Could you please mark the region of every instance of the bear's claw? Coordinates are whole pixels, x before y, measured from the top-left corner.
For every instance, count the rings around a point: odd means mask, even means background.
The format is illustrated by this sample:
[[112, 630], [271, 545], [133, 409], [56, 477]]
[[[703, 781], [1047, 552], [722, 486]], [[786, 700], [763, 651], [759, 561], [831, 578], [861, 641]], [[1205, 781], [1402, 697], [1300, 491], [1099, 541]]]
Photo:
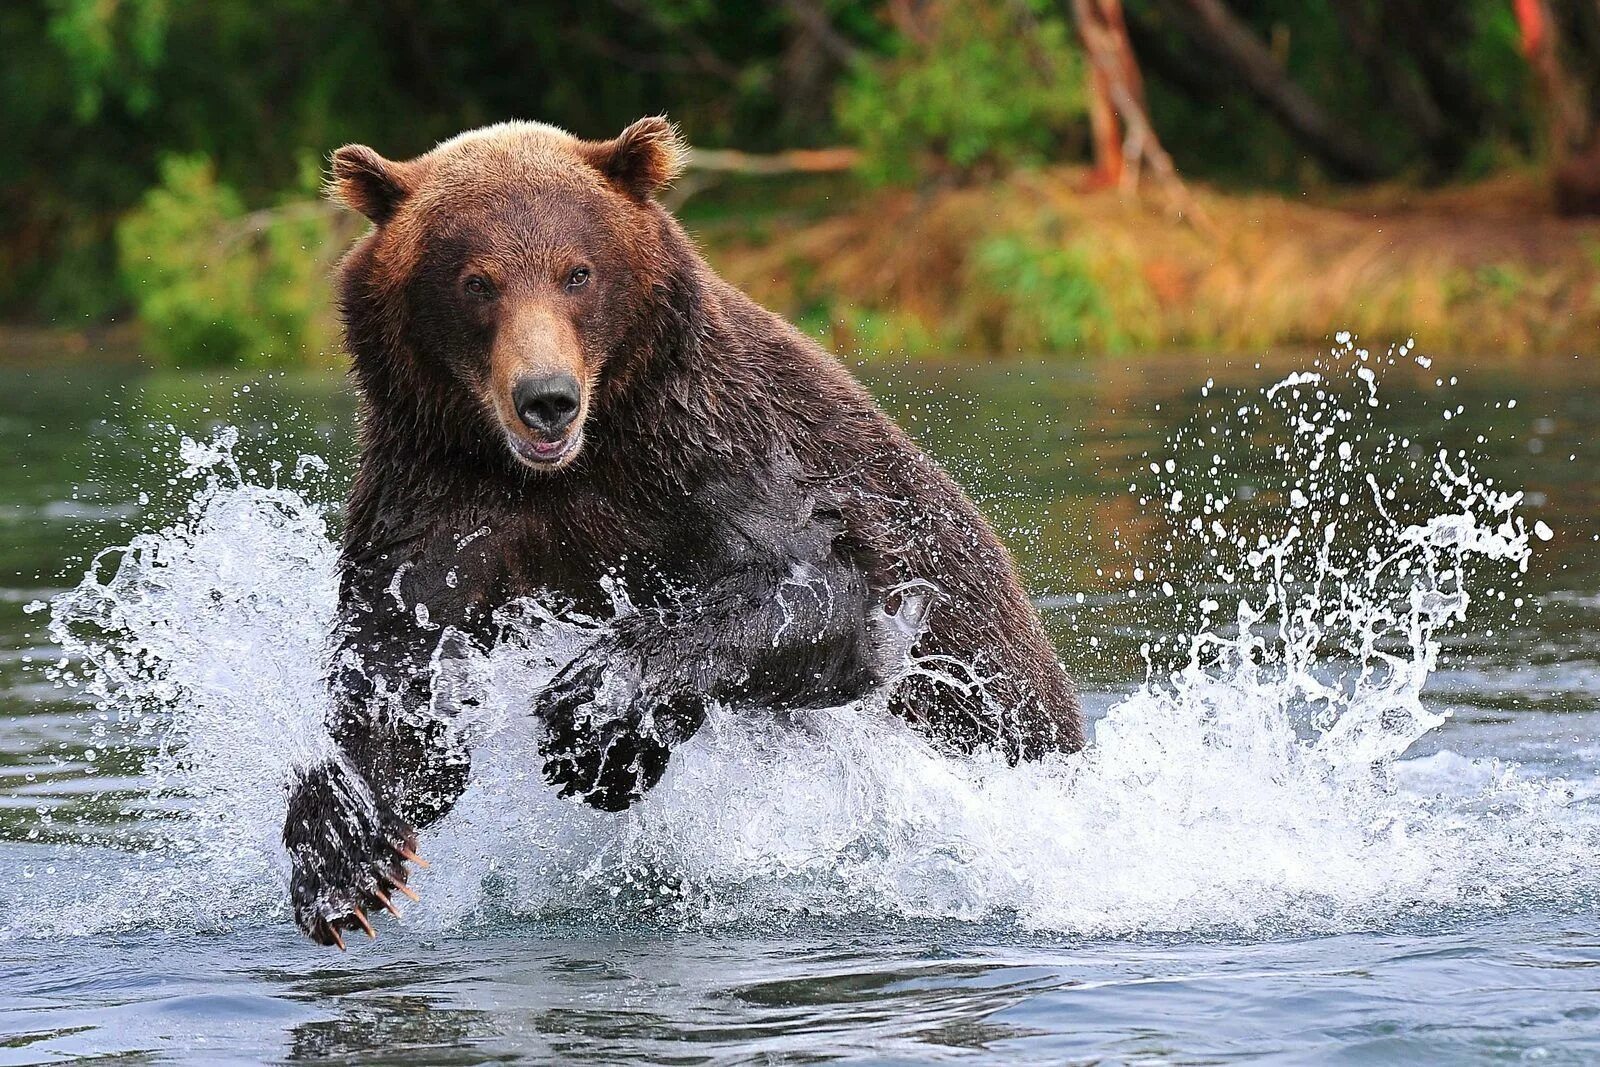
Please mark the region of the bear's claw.
[[421, 862], [415, 851], [415, 833], [344, 764], [330, 761], [305, 773], [291, 800], [284, 838], [292, 860], [291, 895], [297, 922], [315, 943], [345, 948], [342, 930], [361, 930], [371, 937], [377, 936], [364, 910], [380, 906], [399, 917], [385, 889], [393, 886], [415, 901], [419, 896], [408, 885], [407, 861]]
[[424, 859], [415, 853], [411, 848], [397, 844], [394, 849], [402, 858], [411, 862], [423, 869], [429, 869], [431, 865]]
[[393, 916], [398, 918], [403, 915], [399, 910], [395, 908], [390, 898], [379, 889], [374, 888], [371, 893], [377, 901], [383, 906], [383, 908]]

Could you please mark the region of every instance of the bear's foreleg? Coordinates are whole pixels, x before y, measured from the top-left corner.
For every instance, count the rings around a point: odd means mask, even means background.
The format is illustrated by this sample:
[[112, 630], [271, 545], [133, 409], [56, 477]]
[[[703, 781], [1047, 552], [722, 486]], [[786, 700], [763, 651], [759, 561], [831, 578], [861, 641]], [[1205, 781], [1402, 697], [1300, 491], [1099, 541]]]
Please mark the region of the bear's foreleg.
[[673, 746], [693, 735], [703, 721], [708, 701], [746, 701], [781, 707], [819, 707], [851, 700], [886, 680], [881, 643], [873, 629], [871, 595], [865, 573], [838, 548], [836, 523], [813, 518], [776, 546], [767, 546], [671, 607], [645, 609], [620, 619], [554, 679], [536, 704], [546, 729], [544, 775], [565, 796], [577, 796], [601, 810], [623, 810], [659, 781]]
[[305, 771], [292, 788], [283, 837], [291, 859], [291, 898], [297, 922], [314, 941], [342, 945], [341, 929], [372, 931], [364, 913], [381, 907], [394, 912], [391, 894], [415, 895], [407, 885], [407, 860], [415, 861], [416, 832], [446, 814], [467, 785], [469, 756], [451, 724], [432, 703], [429, 681], [429, 661], [422, 648], [363, 640], [352, 634], [338, 653], [331, 683], [334, 713], [330, 726], [340, 754]]

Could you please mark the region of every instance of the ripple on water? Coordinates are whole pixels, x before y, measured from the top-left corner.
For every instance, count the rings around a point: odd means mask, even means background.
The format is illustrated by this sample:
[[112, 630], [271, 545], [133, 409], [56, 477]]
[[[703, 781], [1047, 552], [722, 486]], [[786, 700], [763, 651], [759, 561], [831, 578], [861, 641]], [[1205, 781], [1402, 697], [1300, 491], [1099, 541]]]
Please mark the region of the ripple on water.
[[[516, 917], [590, 914], [596, 922], [724, 927], [757, 917], [879, 915], [905, 920], [1003, 921], [1020, 929], [1097, 935], [1256, 935], [1372, 929], [1416, 917], [1594, 900], [1597, 821], [1589, 787], [1549, 776], [1572, 762], [1523, 768], [1495, 753], [1428, 751], [1444, 712], [1420, 698], [1446, 635], [1468, 617], [1477, 581], [1515, 584], [1536, 539], [1518, 513], [1519, 497], [1478, 476], [1464, 452], [1404, 464], [1418, 449], [1385, 430], [1373, 358], [1350, 347], [1260, 393], [1217, 398], [1217, 408], [1170, 444], [1183, 463], [1154, 463], [1142, 498], [1171, 524], [1175, 558], [1206, 577], [1193, 584], [1199, 621], [1174, 670], [1154, 667], [1142, 686], [1105, 698], [1090, 752], [1012, 770], [992, 758], [952, 759], [884, 712], [881, 698], [802, 714], [716, 709], [647, 801], [618, 817], [557, 801], [537, 776], [536, 734], [522, 703], [587, 635], [586, 624], [548, 616], [491, 651], [440, 666], [482, 699], [459, 723], [477, 750], [472, 787], [426, 843], [436, 868], [418, 880], [426, 898], [405, 924], [435, 933]], [[139, 756], [145, 801], [118, 796], [131, 776], [106, 782], [118, 813], [96, 837], [121, 849], [64, 851], [52, 877], [32, 876], [0, 914], [0, 929], [13, 938], [163, 927], [227, 930], [283, 921], [285, 867], [278, 838], [288, 777], [327, 752], [321, 676], [337, 588], [327, 506], [292, 479], [261, 485], [234, 462], [234, 431], [207, 442], [184, 441], [182, 456], [194, 494], [183, 518], [100, 556], [78, 587], [54, 598], [52, 633], [72, 657], [50, 677], [89, 696], [96, 708], [73, 722], [79, 747], [36, 792], [63, 801], [83, 750]], [[1182, 599], [1157, 564], [1133, 572], [1154, 596]], [[1278, 506], [1240, 512], [1241, 487]], [[1551, 687], [1586, 683], [1547, 665]]]

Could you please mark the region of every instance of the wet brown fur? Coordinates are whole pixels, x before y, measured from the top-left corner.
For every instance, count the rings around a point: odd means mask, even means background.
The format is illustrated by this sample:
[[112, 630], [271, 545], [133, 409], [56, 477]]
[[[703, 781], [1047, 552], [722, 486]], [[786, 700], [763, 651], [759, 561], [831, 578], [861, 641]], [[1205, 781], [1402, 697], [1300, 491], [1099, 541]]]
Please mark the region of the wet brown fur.
[[[588, 612], [607, 613], [602, 579], [620, 579], [642, 611], [629, 624], [651, 651], [638, 662], [676, 675], [673, 702], [695, 687], [778, 703], [828, 700], [885, 673], [873, 665], [867, 604], [896, 608], [907, 591], [936, 590], [916, 651], [945, 673], [899, 679], [889, 706], [938, 740], [964, 752], [992, 745], [1014, 761], [1080, 748], [1085, 738], [1077, 700], [1003, 547], [967, 496], [878, 407], [841, 364], [793, 327], [720, 280], [653, 196], [680, 168], [683, 148], [665, 120], [645, 119], [611, 142], [583, 142], [550, 127], [516, 122], [464, 135], [415, 160], [395, 164], [357, 146], [335, 153], [333, 194], [375, 222], [339, 267], [339, 297], [361, 405], [361, 461], [345, 531], [342, 653], [359, 670], [333, 731], [386, 814], [355, 835], [404, 837], [448, 810], [465, 779], [466, 757], [419, 710], [429, 702], [422, 675], [438, 631], [418, 627], [412, 606], [486, 644], [496, 639], [495, 611], [520, 597], [553, 594]], [[737, 611], [768, 611], [768, 585], [726, 577], [755, 558], [823, 569], [846, 607], [819, 621], [815, 647], [782, 650], [792, 659], [771, 660], [765, 629], [741, 630]], [[582, 369], [581, 449], [557, 468], [532, 470], [506, 444], [520, 429], [506, 397], [517, 376], [554, 366]], [[284, 835], [298, 856], [297, 915], [317, 935], [311, 901], [362, 902], [358, 889], [327, 890], [336, 863], [316, 833], [338, 782], [298, 806]], [[495, 280], [496, 300], [481, 306], [464, 297], [461, 278], [475, 273]], [[703, 663], [710, 651], [751, 665], [737, 676]], [[593, 283], [575, 291], [562, 288], [576, 263], [593, 269]], [[692, 599], [698, 586], [724, 583], [715, 611]], [[373, 677], [389, 712], [372, 712]], [[649, 646], [652, 624], [677, 635]], [[659, 776], [665, 741], [646, 760]], [[691, 733], [700, 718], [687, 712], [679, 734]]]

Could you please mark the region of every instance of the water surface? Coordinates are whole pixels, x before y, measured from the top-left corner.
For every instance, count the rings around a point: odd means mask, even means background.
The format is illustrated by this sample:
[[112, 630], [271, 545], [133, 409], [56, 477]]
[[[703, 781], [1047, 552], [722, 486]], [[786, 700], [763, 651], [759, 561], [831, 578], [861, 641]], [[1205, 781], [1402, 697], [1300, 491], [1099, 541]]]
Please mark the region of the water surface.
[[[342, 957], [304, 943], [285, 914], [276, 836], [283, 767], [315, 746], [317, 646], [339, 498], [352, 470], [351, 402], [337, 377], [204, 378], [67, 364], [0, 375], [0, 540], [0, 1060], [467, 1062], [519, 1059], [670, 1062], [1130, 1062], [1504, 1060], [1592, 1061], [1600, 1056], [1600, 885], [1595, 873], [1600, 777], [1600, 379], [1586, 358], [1513, 367], [1401, 358], [1381, 376], [1381, 407], [1366, 411], [1354, 379], [1326, 453], [1354, 444], [1348, 480], [1398, 485], [1388, 527], [1361, 498], [1343, 503], [1302, 453], [1280, 454], [1262, 390], [1311, 365], [1308, 357], [1055, 365], [866, 365], [861, 371], [891, 410], [977, 494], [1006, 536], [1099, 726], [1095, 763], [1015, 770], [945, 758], [861, 707], [803, 721], [729, 714], [677, 762], [659, 794], [623, 818], [574, 814], [541, 792], [515, 721], [487, 722], [479, 785], [431, 845], [423, 906]], [[1298, 513], [1284, 486], [1299, 483], [1386, 554], [1408, 522], [1450, 510], [1428, 483], [1439, 449], [1520, 498], [1528, 568], [1476, 558], [1461, 568], [1471, 610], [1435, 635], [1438, 657], [1415, 708], [1385, 681], [1339, 709], [1347, 726], [1370, 712], [1379, 759], [1361, 760], [1305, 692], [1225, 665], [1174, 690], [1165, 673], [1184, 662], [1206, 600], [1226, 656], [1236, 602], [1264, 603], [1263, 590], [1192, 518], [1209, 493], [1242, 528], [1284, 529]], [[141, 640], [175, 662], [181, 691], [98, 702], [85, 692], [86, 673], [49, 643], [45, 602], [78, 585], [99, 550], [166, 528]], [[1363, 660], [1319, 614], [1300, 679], [1355, 686]], [[235, 467], [186, 463], [178, 440], [208, 441], [236, 426]], [[480, 666], [511, 691], [529, 668], [505, 657]], [[1292, 601], [1316, 575], [1301, 572], [1282, 587]], [[1372, 654], [1407, 652], [1389, 631]], [[121, 555], [93, 567], [109, 585]]]

